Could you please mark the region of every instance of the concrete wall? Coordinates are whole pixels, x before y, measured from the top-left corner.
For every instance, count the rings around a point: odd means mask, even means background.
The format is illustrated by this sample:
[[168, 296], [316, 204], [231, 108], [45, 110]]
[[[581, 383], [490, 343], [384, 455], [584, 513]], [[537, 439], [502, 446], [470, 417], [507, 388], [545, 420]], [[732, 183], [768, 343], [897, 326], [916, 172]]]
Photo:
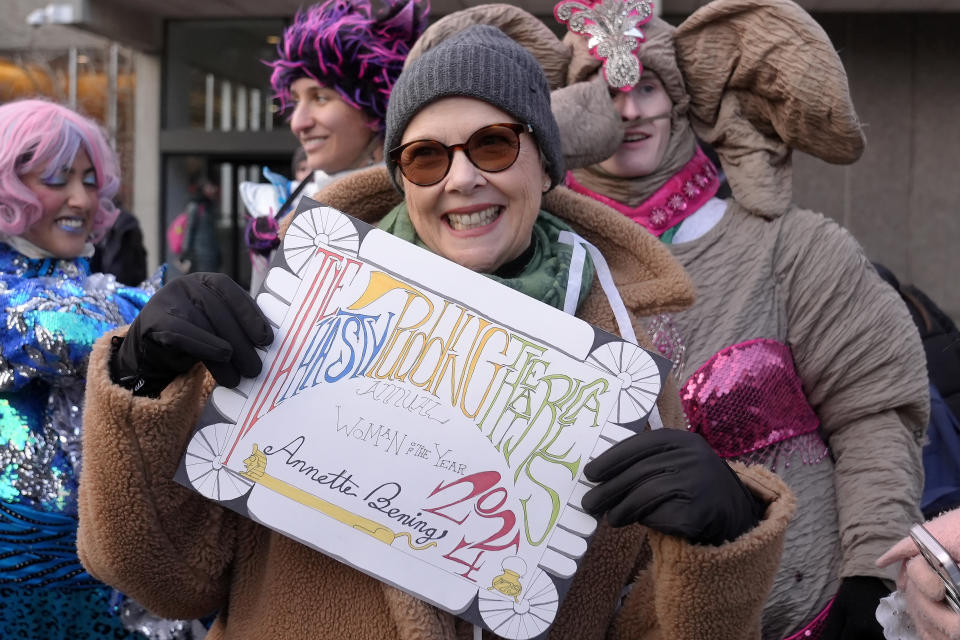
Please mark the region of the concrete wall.
[[960, 27], [959, 14], [920, 14], [840, 15], [816, 15], [830, 35], [846, 67], [855, 104], [866, 131], [868, 147], [860, 162], [848, 167], [831, 166], [799, 153], [795, 158], [795, 199], [800, 204], [827, 214], [848, 228], [859, 239], [871, 260], [883, 262], [904, 282], [914, 283], [929, 294], [952, 317], [960, 320], [960, 182], [956, 157], [960, 141], [960, 51], [955, 37]]
[[60, 49], [72, 46], [81, 47], [96, 47], [104, 42], [101, 38], [66, 26], [52, 25], [45, 25], [41, 27], [34, 27], [26, 24], [26, 18], [33, 10], [42, 8], [48, 4], [49, 0], [0, 0], [0, 48], [8, 50], [13, 49]]
[[134, 129], [134, 141], [133, 210], [139, 218], [147, 251], [148, 273], [152, 273], [163, 260], [164, 256], [160, 255], [158, 248], [161, 244], [161, 235], [164, 231], [160, 209], [160, 162], [159, 149], [161, 85], [161, 63], [158, 56], [145, 53], [136, 53], [134, 59], [135, 68], [137, 76]]

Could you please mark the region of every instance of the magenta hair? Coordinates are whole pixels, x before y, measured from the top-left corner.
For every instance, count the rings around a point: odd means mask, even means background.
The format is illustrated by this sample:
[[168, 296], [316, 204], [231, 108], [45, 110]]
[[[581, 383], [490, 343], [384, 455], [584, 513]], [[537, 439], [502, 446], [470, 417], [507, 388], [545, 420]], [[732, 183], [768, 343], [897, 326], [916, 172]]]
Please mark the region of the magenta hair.
[[389, 94], [402, 69], [407, 53], [426, 26], [429, 5], [428, 0], [403, 0], [387, 3], [383, 11], [374, 13], [369, 0], [327, 0], [297, 13], [292, 24], [285, 30], [278, 48], [278, 59], [267, 63], [272, 68], [271, 85], [284, 111], [291, 106], [289, 87], [298, 78], [309, 77], [326, 87], [334, 89], [346, 103], [364, 112], [373, 127], [382, 133]]
[[33, 192], [19, 179], [26, 174], [40, 170], [44, 178], [49, 178], [65, 167], [71, 166], [78, 151], [82, 147], [89, 156], [96, 174], [99, 205], [94, 217], [93, 241], [100, 239], [113, 224], [118, 214], [112, 200], [120, 185], [118, 163], [99, 126], [93, 121], [63, 106], [41, 99], [29, 99], [11, 102], [0, 106], [0, 232], [12, 235], [20, 235], [40, 218], [43, 212], [40, 204]]

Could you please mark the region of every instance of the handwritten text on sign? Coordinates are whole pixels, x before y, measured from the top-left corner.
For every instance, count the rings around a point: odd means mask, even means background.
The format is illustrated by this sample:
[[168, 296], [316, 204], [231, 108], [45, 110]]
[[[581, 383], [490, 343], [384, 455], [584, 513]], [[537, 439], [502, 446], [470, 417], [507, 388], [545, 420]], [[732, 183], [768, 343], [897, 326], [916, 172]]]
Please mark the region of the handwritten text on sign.
[[[278, 327], [260, 376], [235, 391], [217, 388], [212, 397], [215, 418], [203, 419], [183, 458], [182, 474], [193, 488], [273, 528], [442, 607], [478, 621], [508, 638], [531, 638], [547, 630], [560, 602], [555, 582], [571, 578], [595, 523], [579, 510], [580, 469], [607, 435], [611, 410], [619, 416], [631, 377], [619, 371], [618, 360], [628, 368], [646, 352], [608, 336], [613, 366], [596, 357], [594, 331], [588, 325], [381, 232], [371, 229], [350, 245], [316, 240], [362, 224], [330, 209], [316, 208], [297, 215], [269, 275], [258, 301]], [[653, 365], [650, 403], [657, 397], [660, 374]], [[401, 275], [407, 267], [419, 274], [416, 278]]]

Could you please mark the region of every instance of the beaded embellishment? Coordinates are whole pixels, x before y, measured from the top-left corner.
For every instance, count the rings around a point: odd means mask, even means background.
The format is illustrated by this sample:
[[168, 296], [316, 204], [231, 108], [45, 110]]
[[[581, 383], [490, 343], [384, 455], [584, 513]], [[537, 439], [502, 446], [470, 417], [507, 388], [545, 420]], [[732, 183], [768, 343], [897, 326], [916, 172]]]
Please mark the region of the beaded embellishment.
[[669, 313], [661, 313], [646, 318], [646, 331], [654, 347], [664, 356], [672, 361], [672, 374], [678, 383], [682, 382], [678, 375], [685, 365], [686, 348], [681, 335]]
[[648, 0], [602, 0], [594, 4], [579, 2], [575, 0], [565, 0], [555, 5], [554, 14], [556, 19], [566, 25], [571, 32], [589, 37], [587, 45], [591, 53], [601, 61], [604, 77], [612, 88], [628, 91], [639, 81], [643, 69], [635, 50], [645, 38], [639, 27], [648, 22], [652, 16], [652, 6]]

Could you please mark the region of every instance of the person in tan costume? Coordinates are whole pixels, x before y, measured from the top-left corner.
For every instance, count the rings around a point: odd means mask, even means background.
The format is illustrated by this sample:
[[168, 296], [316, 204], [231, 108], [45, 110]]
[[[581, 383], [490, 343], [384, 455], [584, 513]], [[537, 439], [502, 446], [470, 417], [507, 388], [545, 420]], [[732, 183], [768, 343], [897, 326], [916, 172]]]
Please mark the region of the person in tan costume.
[[[865, 143], [848, 91], [846, 74], [825, 33], [805, 11], [789, 0], [717, 0], [701, 8], [675, 29], [661, 22], [650, 23], [640, 56], [645, 68], [654, 73], [652, 93], [667, 98], [666, 108], [653, 109], [635, 97], [649, 85], [643, 77], [632, 92], [613, 101], [624, 121], [624, 144], [606, 161], [568, 173], [567, 186], [613, 206], [659, 237], [690, 274], [698, 291], [695, 305], [670, 316], [686, 347], [678, 368], [682, 401], [691, 425], [725, 458], [762, 464], [785, 480], [797, 496], [798, 511], [788, 530], [781, 565], [764, 612], [764, 638], [880, 639], [884, 636], [874, 614], [893, 574], [874, 566], [875, 559], [920, 519], [919, 502], [923, 479], [920, 444], [927, 423], [928, 397], [923, 351], [904, 305], [874, 271], [855, 239], [831, 220], [791, 202], [791, 153], [794, 148], [836, 164], [854, 162]], [[733, 193], [728, 200], [716, 199], [699, 180], [696, 135], [714, 146]], [[658, 123], [669, 123], [669, 140], [660, 161], [649, 168], [629, 165], [631, 152], [635, 161]], [[584, 54], [585, 74], [599, 63]], [[582, 37], [571, 34], [567, 40], [585, 49]], [[644, 121], [669, 112], [670, 120]]]
[[[640, 26], [645, 38], [636, 50], [643, 73], [619, 84], [582, 34], [571, 32], [561, 42], [523, 11], [504, 5], [479, 6], [441, 20], [416, 43], [412, 56], [473, 22], [496, 24], [537, 54], [552, 81], [554, 107], [568, 160], [567, 187], [617, 210], [622, 216], [659, 238], [692, 275], [698, 298], [691, 308], [644, 318], [651, 340], [673, 360], [689, 422], [724, 458], [763, 464], [783, 477], [798, 497], [798, 512], [787, 533], [784, 555], [762, 619], [764, 639], [880, 637], [873, 613], [890, 574], [877, 568], [873, 561], [917, 519], [922, 474], [919, 442], [928, 419], [923, 354], [902, 303], [873, 271], [855, 240], [835, 223], [792, 203], [790, 157], [794, 148], [833, 163], [853, 163], [863, 151], [864, 138], [851, 101], [843, 68], [825, 33], [803, 9], [788, 0], [716, 0], [705, 5], [676, 28], [656, 18]], [[733, 193], [729, 200], [715, 198], [721, 176], [698, 147], [697, 136], [714, 146]], [[560, 2], [555, 14], [571, 25], [582, 4]], [[628, 5], [607, 0], [612, 16]]]
[[[273, 333], [246, 293], [223, 276], [198, 273], [175, 281], [132, 325], [99, 341], [91, 358], [85, 418], [86, 465], [80, 492], [79, 555], [91, 572], [162, 612], [218, 613], [210, 638], [397, 638], [440, 639], [470, 636], [470, 626], [400, 591], [209, 501], [173, 482], [174, 470], [215, 380], [229, 387], [260, 371], [255, 346], [269, 343]], [[661, 245], [615, 211], [558, 187], [565, 166], [543, 72], [530, 54], [493, 27], [476, 27], [449, 39], [408, 65], [391, 94], [386, 136], [387, 168], [374, 167], [341, 179], [314, 196], [319, 200], [537, 297], [553, 301], [552, 291], [566, 287], [571, 249], [556, 240], [557, 229], [571, 229], [599, 249], [617, 287], [606, 291], [592, 272], [579, 292], [576, 316], [612, 332], [630, 332], [640, 316], [682, 308], [691, 302], [690, 281]], [[591, 512], [605, 516], [549, 632], [553, 638], [759, 638], [761, 608], [776, 566], [794, 501], [785, 486], [766, 470], [737, 465], [735, 474], [695, 435], [676, 429], [659, 429], [632, 436], [589, 464], [586, 475], [599, 483], [582, 502]], [[664, 394], [658, 410], [667, 427], [683, 426], [675, 391]], [[631, 326], [620, 326], [610, 304], [621, 299]], [[466, 219], [465, 210], [494, 221]], [[480, 56], [499, 64], [471, 64]]]

